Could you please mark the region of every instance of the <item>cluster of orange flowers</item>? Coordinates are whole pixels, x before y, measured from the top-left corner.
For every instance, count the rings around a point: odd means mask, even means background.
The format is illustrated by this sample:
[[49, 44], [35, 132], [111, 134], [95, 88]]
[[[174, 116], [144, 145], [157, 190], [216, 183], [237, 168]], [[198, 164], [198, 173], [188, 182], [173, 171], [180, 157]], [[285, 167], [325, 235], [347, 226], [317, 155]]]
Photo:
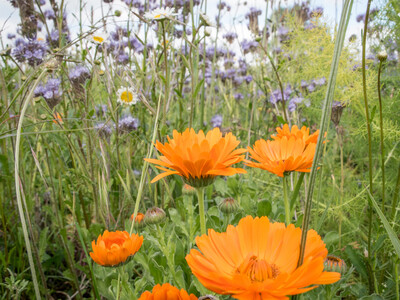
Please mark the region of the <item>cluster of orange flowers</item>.
[[271, 136], [272, 140], [261, 140], [256, 141], [253, 148], [243, 149], [236, 149], [240, 142], [230, 132], [223, 137], [218, 127], [210, 131], [205, 135], [201, 130], [196, 134], [193, 129], [188, 129], [182, 133], [173, 132], [173, 140], [168, 137], [168, 141], [164, 144], [157, 141], [156, 147], [163, 155], [158, 159], [144, 159], [147, 161], [156, 164], [158, 169], [165, 171], [153, 179], [152, 183], [166, 176], [176, 174], [181, 176], [186, 183], [194, 187], [206, 186], [211, 183], [215, 176], [228, 176], [240, 173], [246, 173], [244, 169], [231, 167], [232, 165], [244, 160], [244, 152], [249, 151], [252, 157], [256, 162], [245, 160], [247, 166], [263, 169], [282, 177], [287, 172], [295, 171], [302, 172], [310, 172], [314, 156], [319, 130], [310, 135], [310, 130], [304, 126], [300, 129], [296, 126], [289, 127], [286, 123], [282, 128], [278, 127], [276, 135]]
[[[187, 262], [193, 273], [205, 287], [216, 293], [230, 295], [236, 299], [288, 299], [287, 295], [301, 294], [315, 288], [319, 284], [329, 284], [340, 280], [340, 272], [324, 272], [324, 263], [335, 271], [341, 268], [342, 264], [327, 258], [327, 249], [320, 236], [313, 230], [308, 231], [304, 258], [304, 262], [299, 268], [297, 265], [300, 249], [301, 229], [291, 224], [287, 226], [283, 223], [271, 223], [267, 217], [255, 218], [248, 216], [241, 220], [237, 226], [229, 225], [226, 232], [218, 233], [211, 229], [205, 234], [196, 238], [197, 250], [192, 249], [186, 257]], [[217, 175], [227, 176], [246, 172], [242, 169], [232, 167], [233, 164], [243, 161], [245, 149], [236, 149], [240, 142], [230, 133], [223, 137], [220, 129], [216, 128], [206, 134], [200, 131], [197, 135], [193, 129], [187, 129], [184, 133], [173, 132], [173, 138], [164, 144], [157, 142], [156, 147], [163, 155], [158, 159], [145, 159], [165, 172], [155, 177], [152, 182], [173, 174], [179, 174], [187, 184], [196, 188], [209, 185]], [[318, 136], [318, 131], [311, 135], [306, 127], [299, 129], [294, 125], [290, 131], [288, 124], [278, 129], [270, 141], [258, 140], [253, 148], [248, 148], [252, 158], [258, 162], [246, 160], [248, 166], [264, 169], [282, 177], [289, 171], [309, 172], [312, 164]], [[125, 262], [138, 251], [143, 242], [143, 237], [136, 234], [129, 234], [125, 231], [110, 232], [106, 231], [91, 243], [93, 251], [89, 254], [95, 262], [104, 266], [115, 266]], [[166, 299], [179, 300], [194, 300], [199, 298], [169, 284], [155, 285], [152, 292], [145, 291], [138, 300]], [[136, 222], [143, 222], [144, 214], [137, 214]]]

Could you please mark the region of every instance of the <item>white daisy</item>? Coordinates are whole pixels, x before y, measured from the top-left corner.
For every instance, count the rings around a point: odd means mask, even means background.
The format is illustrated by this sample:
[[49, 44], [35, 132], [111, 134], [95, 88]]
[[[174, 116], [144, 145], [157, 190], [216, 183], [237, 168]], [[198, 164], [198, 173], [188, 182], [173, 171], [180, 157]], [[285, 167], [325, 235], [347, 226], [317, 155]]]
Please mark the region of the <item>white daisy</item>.
[[139, 101], [139, 97], [138, 95], [133, 88], [122, 87], [121, 86], [117, 92], [117, 102], [121, 104], [130, 105], [134, 105]]
[[200, 19], [205, 26], [212, 27], [216, 27], [216, 26], [211, 20], [208, 16], [202, 13], [200, 13]]
[[150, 11], [145, 13], [144, 16], [145, 18], [158, 21], [163, 20], [167, 18], [170, 19], [177, 14], [175, 13], [173, 13], [173, 8], [168, 7], [166, 8], [157, 8], [150, 12]]
[[107, 40], [108, 36], [108, 34], [104, 32], [96, 32], [98, 33], [94, 33], [88, 36], [87, 39], [91, 42], [98, 44], [102, 44], [103, 43]]

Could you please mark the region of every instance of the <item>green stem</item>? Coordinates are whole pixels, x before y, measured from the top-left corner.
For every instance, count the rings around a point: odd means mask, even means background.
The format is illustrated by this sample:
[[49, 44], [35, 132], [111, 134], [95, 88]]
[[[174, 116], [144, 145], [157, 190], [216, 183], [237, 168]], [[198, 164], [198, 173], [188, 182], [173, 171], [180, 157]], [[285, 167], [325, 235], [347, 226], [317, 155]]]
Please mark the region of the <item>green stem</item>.
[[394, 266], [394, 271], [395, 285], [396, 295], [395, 299], [400, 299], [399, 286], [399, 276], [398, 267], [398, 263], [396, 262]]
[[392, 203], [391, 215], [391, 219], [393, 223], [395, 221], [397, 204], [398, 202], [398, 198], [400, 187], [400, 166], [399, 164], [398, 171], [396, 185], [394, 192]]
[[205, 217], [204, 198], [204, 187], [196, 188], [198, 196], [199, 208], [200, 221], [201, 235], [206, 234], [206, 228]]
[[306, 173], [302, 172], [299, 177], [296, 184], [294, 191], [293, 191], [290, 203], [290, 215], [293, 215], [294, 207], [295, 207], [295, 203], [299, 193], [300, 189], [301, 186], [304, 179], [304, 177]]
[[287, 183], [287, 176], [284, 175], [283, 180], [283, 194], [284, 198], [285, 216], [285, 222], [287, 227], [289, 225], [291, 220], [290, 207], [289, 202], [287, 188], [288, 190]]
[[[366, 13], [365, 16], [363, 37], [362, 44], [362, 73], [363, 91], [366, 121], [367, 125], [368, 143], [368, 155], [369, 187], [369, 191], [372, 196], [373, 192], [372, 157], [372, 139], [370, 119], [369, 114], [367, 94], [366, 81], [366, 61], [365, 57], [366, 51], [366, 41], [368, 21], [369, 17], [370, 7], [372, 0], [368, 0]], [[368, 224], [368, 240], [367, 244], [368, 256], [369, 263], [372, 267], [371, 259], [372, 261], [371, 243], [372, 245], [372, 215], [373, 213], [371, 205], [369, 203]], [[369, 292], [372, 294], [374, 291], [374, 272], [368, 277], [369, 283]]]
[[[147, 169], [149, 164], [146, 160], [143, 165], [140, 181], [139, 186], [137, 197], [136, 198], [133, 219], [130, 230], [130, 234], [132, 234], [136, 217], [139, 209], [139, 206], [144, 187], [145, 179], [145, 174], [147, 173]], [[147, 157], [150, 158], [152, 155], [153, 150], [157, 133], [158, 123], [160, 111], [160, 108], [161, 94], [158, 101], [156, 117], [155, 118], [153, 131], [152, 142], [148, 151], [148, 153]]]
[[306, 195], [305, 208], [302, 226], [302, 232], [298, 265], [298, 266], [302, 266], [305, 252], [307, 234], [311, 215], [312, 199], [319, 161], [322, 153], [323, 147], [324, 134], [328, 125], [329, 119], [329, 111], [330, 113], [334, 94], [336, 79], [338, 71], [339, 61], [343, 46], [346, 32], [352, 8], [353, 0], [346, 0], [344, 3], [340, 22], [335, 44], [334, 52], [328, 84], [327, 90], [323, 104], [320, 127], [320, 130], [313, 162]]
[[168, 63], [167, 50], [168, 44], [167, 46], [166, 32], [165, 28], [164, 21], [161, 21], [163, 36], [164, 55], [165, 79], [165, 94], [163, 104], [162, 126], [164, 126], [166, 122], [167, 104], [167, 103], [169, 99], [169, 82]]
[[33, 259], [31, 246], [28, 232], [25, 218], [21, 195], [19, 175], [19, 159], [21, 138], [22, 126], [25, 114], [30, 102], [34, 95], [34, 91], [39, 83], [46, 74], [48, 70], [44, 69], [41, 73], [31, 88], [20, 113], [20, 115], [17, 130], [15, 154], [15, 168], [14, 172], [15, 178], [16, 194], [18, 210], [27, 251], [29, 264], [30, 266], [35, 293], [36, 299], [40, 300], [41, 298], [35, 269], [35, 265]]
[[117, 291], [116, 300], [119, 300], [120, 298], [120, 289], [121, 275], [121, 270], [119, 269], [123, 267], [118, 267], [117, 270], [118, 274], [117, 285]]
[[384, 155], [384, 142], [383, 121], [382, 103], [381, 96], [381, 82], [380, 80], [382, 68], [382, 61], [380, 61], [380, 63], [378, 73], [378, 83], [377, 81], [378, 87], [378, 98], [379, 102], [380, 120], [380, 138], [381, 162], [382, 182], [382, 211], [385, 212], [385, 176]]

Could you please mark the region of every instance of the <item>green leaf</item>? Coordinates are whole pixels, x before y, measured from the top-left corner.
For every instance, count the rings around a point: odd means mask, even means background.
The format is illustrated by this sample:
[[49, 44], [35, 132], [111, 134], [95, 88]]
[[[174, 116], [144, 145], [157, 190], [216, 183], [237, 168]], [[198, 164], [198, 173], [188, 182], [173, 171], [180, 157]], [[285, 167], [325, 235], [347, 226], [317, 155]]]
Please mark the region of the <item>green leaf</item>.
[[277, 116], [277, 120], [279, 124], [286, 124], [287, 123], [283, 117], [281, 116]]
[[378, 205], [373, 197], [369, 191], [370, 190], [367, 190], [369, 197], [367, 198], [371, 201], [370, 202], [375, 209], [389, 237], [396, 252], [398, 257], [400, 257], [400, 241], [396, 234], [390, 225], [388, 221], [380, 209]]
[[362, 257], [350, 246], [347, 246], [345, 250], [345, 252], [350, 260], [352, 264], [360, 275], [365, 278], [368, 278], [367, 271], [365, 264]]
[[267, 216], [271, 213], [272, 207], [270, 202], [266, 200], [265, 200], [258, 202], [257, 209], [257, 215], [258, 217]]

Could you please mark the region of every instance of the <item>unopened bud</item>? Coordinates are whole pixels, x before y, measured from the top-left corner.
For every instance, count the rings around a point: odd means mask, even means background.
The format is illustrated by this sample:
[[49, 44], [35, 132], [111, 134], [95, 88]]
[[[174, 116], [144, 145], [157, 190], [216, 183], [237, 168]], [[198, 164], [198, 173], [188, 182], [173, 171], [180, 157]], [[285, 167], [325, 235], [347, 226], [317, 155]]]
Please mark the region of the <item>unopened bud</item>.
[[325, 260], [324, 263], [324, 270], [330, 272], [338, 272], [342, 274], [346, 273], [347, 269], [347, 265], [346, 264], [343, 260], [338, 257], [330, 255], [328, 255]]
[[120, 10], [116, 10], [114, 13], [114, 14], [116, 17], [120, 17], [121, 15], [121, 11]]
[[154, 207], [147, 210], [145, 215], [144, 220], [146, 224], [155, 224], [160, 223], [165, 219], [166, 215], [165, 211], [163, 209], [156, 207]]
[[239, 206], [235, 199], [231, 198], [226, 198], [219, 204], [219, 208], [221, 211], [222, 212], [226, 214], [230, 214], [235, 212], [238, 210]]
[[204, 295], [206, 296], [202, 296], [197, 299], [200, 300], [217, 300], [219, 299], [212, 295]]
[[382, 51], [378, 53], [377, 58], [380, 59], [378, 60], [382, 62], [386, 61], [386, 60], [388, 56], [387, 52], [386, 51]]
[[[145, 216], [144, 214], [139, 212], [136, 216], [135, 219], [134, 223], [134, 227], [137, 229], [141, 228], [145, 226], [145, 221], [144, 223]], [[134, 214], [132, 214], [130, 218], [130, 220], [134, 221], [133, 220]]]
[[102, 63], [98, 60], [95, 60], [94, 63], [95, 65], [99, 65]]
[[194, 194], [196, 191], [197, 190], [193, 187], [187, 184], [184, 184], [182, 189], [182, 193], [185, 194]]

